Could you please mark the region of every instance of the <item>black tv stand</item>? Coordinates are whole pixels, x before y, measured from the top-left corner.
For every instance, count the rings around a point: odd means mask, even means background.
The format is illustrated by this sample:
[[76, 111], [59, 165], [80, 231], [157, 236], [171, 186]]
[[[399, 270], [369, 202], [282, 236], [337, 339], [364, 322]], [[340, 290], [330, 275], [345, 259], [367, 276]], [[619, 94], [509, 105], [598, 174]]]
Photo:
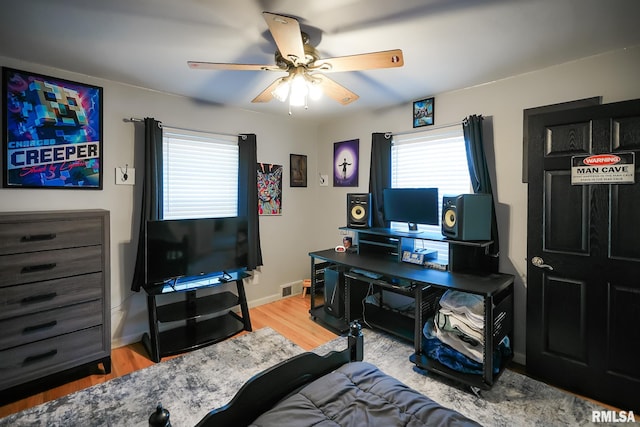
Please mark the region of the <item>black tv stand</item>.
[[[149, 319], [149, 333], [143, 335], [142, 342], [150, 357], [155, 362], [160, 362], [161, 358], [197, 349], [226, 339], [244, 330], [252, 331], [243, 279], [250, 276], [245, 272], [235, 272], [214, 276], [199, 276], [182, 278], [154, 286], [145, 286]], [[206, 289], [223, 286], [231, 281], [235, 281], [236, 293], [226, 290], [221, 292], [198, 295]], [[158, 299], [181, 292], [185, 296], [184, 300], [158, 305]], [[180, 326], [160, 331], [159, 323], [182, 322]], [[239, 306], [241, 315], [236, 314], [232, 309]]]

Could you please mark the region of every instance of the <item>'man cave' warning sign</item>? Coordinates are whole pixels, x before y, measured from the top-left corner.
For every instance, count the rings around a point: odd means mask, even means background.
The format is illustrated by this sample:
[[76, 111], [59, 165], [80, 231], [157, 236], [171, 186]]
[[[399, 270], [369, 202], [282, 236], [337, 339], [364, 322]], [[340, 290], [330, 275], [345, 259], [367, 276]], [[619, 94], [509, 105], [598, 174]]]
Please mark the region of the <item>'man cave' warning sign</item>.
[[635, 157], [633, 152], [628, 153], [604, 154], [585, 156], [572, 156], [571, 185], [596, 184], [633, 184], [635, 181]]

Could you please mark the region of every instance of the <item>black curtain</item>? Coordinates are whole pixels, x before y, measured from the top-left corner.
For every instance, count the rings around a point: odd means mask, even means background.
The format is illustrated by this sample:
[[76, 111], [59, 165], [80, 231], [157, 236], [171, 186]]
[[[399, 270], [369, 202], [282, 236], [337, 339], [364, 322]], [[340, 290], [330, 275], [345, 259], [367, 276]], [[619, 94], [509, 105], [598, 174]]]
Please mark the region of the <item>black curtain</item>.
[[257, 181], [257, 146], [255, 134], [245, 134], [239, 136], [238, 142], [239, 148], [238, 195], [238, 216], [246, 216], [248, 221], [248, 239], [249, 243], [248, 264], [247, 266], [248, 270], [253, 270], [258, 266], [263, 265], [260, 241], [258, 206]]
[[499, 240], [495, 207], [496, 205], [491, 182], [489, 171], [486, 160], [483, 137], [483, 116], [473, 115], [463, 119], [463, 130], [469, 171], [474, 192], [488, 194], [492, 195], [493, 205], [491, 224], [491, 236], [493, 243], [489, 249], [489, 255], [495, 258], [494, 263], [496, 271], [497, 269], [499, 250]]
[[391, 187], [391, 135], [387, 133], [372, 133], [371, 157], [369, 187], [369, 191], [371, 194], [371, 199], [372, 227], [387, 227], [390, 225], [384, 221], [383, 212], [383, 189]]
[[145, 118], [144, 122], [145, 130], [144, 180], [142, 194], [142, 201], [140, 215], [139, 234], [136, 261], [131, 288], [134, 291], [139, 292], [145, 281], [145, 228], [147, 220], [156, 220], [162, 218], [163, 210], [163, 159], [162, 144], [163, 140], [162, 133], [162, 124], [152, 118]]

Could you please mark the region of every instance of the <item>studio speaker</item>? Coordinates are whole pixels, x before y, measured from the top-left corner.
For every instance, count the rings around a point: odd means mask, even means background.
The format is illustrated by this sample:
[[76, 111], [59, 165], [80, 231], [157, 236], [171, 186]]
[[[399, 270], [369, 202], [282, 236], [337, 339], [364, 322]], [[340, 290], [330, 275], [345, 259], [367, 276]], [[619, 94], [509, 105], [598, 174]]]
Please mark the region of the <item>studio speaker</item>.
[[491, 225], [492, 203], [491, 195], [487, 194], [463, 194], [455, 196], [443, 196], [442, 215], [442, 234], [451, 239], [464, 241], [487, 240], [491, 240]]
[[355, 228], [367, 228], [371, 227], [371, 197], [370, 193], [359, 194], [357, 193], [347, 193], [347, 226]]

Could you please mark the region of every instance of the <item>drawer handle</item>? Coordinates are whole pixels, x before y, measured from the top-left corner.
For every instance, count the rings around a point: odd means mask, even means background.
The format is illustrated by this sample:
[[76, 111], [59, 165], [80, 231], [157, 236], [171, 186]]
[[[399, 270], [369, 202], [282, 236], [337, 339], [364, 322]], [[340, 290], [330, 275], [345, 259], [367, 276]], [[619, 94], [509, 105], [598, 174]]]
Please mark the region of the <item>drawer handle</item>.
[[49, 264], [44, 264], [29, 266], [23, 267], [21, 271], [21, 274], [31, 273], [43, 271], [50, 270], [56, 267], [56, 263], [47, 263]]
[[56, 350], [58, 349], [54, 349], [47, 352], [40, 354], [26, 357], [24, 360], [22, 365], [24, 366], [28, 364], [33, 363], [40, 361], [44, 359], [50, 358], [56, 355], [58, 351]]
[[54, 320], [49, 322], [38, 325], [29, 326], [23, 329], [23, 334], [26, 334], [34, 332], [41, 330], [48, 329], [52, 328], [57, 325], [57, 322], [58, 321]]
[[57, 296], [57, 292], [51, 292], [51, 293], [32, 296], [26, 297], [21, 300], [22, 305], [23, 304], [28, 304], [46, 301], [54, 298]]
[[48, 234], [29, 235], [21, 237], [21, 242], [25, 242], [23, 243], [38, 241], [52, 240], [56, 238], [56, 234], [54, 233], [50, 233]]

